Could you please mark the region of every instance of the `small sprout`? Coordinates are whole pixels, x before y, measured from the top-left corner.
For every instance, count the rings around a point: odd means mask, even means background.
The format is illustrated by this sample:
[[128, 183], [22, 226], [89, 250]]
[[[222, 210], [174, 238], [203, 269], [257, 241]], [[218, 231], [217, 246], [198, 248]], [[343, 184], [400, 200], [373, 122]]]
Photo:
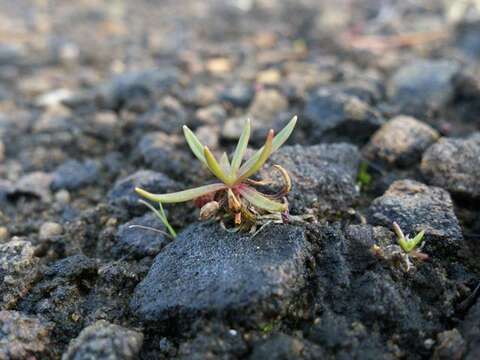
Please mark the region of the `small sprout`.
[[175, 231], [168, 221], [162, 205], [163, 204], [159, 203], [159, 209], [154, 208], [151, 204], [143, 200], [138, 201], [148, 207], [151, 211], [153, 211], [155, 215], [159, 218], [167, 229], [170, 234], [171, 237], [174, 238], [176, 237], [176, 233]]
[[389, 245], [383, 248], [377, 245], [374, 245], [371, 250], [373, 254], [388, 261], [398, 267], [402, 267], [407, 273], [412, 267], [412, 258], [422, 261], [428, 260], [428, 255], [420, 251], [423, 246], [419, 246], [423, 239], [425, 232], [424, 230], [420, 231], [413, 239], [405, 236], [399, 225], [395, 221], [392, 226], [394, 231], [397, 236], [398, 245]]
[[421, 231], [413, 238], [406, 237], [400, 227], [396, 222], [393, 222], [393, 227], [395, 234], [396, 232], [398, 242], [401, 247], [406, 253], [410, 253], [416, 249], [418, 245], [422, 242], [425, 232], [424, 230]]
[[176, 203], [194, 200], [196, 205], [201, 208], [199, 217], [204, 220], [215, 218], [223, 223], [230, 220], [235, 226], [235, 230], [246, 230], [255, 231], [256, 225], [263, 224], [268, 221], [283, 222], [288, 212], [288, 205], [285, 197], [291, 188], [291, 181], [287, 171], [277, 164], [273, 168], [279, 172], [284, 181], [284, 186], [278, 193], [271, 195], [260, 192], [253, 187], [269, 184], [269, 181], [256, 181], [249, 178], [258, 172], [268, 159], [270, 155], [281, 147], [287, 140], [293, 131], [297, 120], [296, 116], [275, 136], [273, 128], [268, 133], [264, 146], [245, 162], [243, 160], [247, 148], [251, 130], [251, 122], [247, 120], [231, 160], [231, 162], [225, 152], [218, 161], [208, 147], [202, 145], [193, 132], [187, 126], [183, 127], [185, 138], [192, 152], [210, 171], [220, 182], [174, 193], [166, 194], [153, 194], [141, 188], [135, 188], [136, 192], [143, 197], [154, 202], [158, 202], [161, 210], [154, 210], [168, 229], [171, 229], [161, 207], [161, 203]]

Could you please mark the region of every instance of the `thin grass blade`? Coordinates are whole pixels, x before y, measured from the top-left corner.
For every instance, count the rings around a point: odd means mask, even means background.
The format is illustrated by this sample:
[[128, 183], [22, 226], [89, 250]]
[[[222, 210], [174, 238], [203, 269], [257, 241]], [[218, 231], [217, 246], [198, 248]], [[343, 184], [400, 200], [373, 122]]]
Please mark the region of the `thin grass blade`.
[[188, 127], [184, 125], [183, 128], [184, 135], [187, 142], [193, 154], [202, 162], [207, 166], [207, 162], [204, 155], [203, 146], [196, 136]]
[[250, 119], [247, 119], [242, 132], [233, 156], [230, 174], [230, 177], [235, 177], [237, 172], [239, 169], [245, 153], [247, 148], [250, 136], [251, 130], [251, 123]]
[[143, 200], [138, 201], [148, 207], [151, 211], [153, 211], [156, 216], [160, 219], [169, 232], [174, 239], [177, 235], [175, 231], [172, 226], [171, 226], [165, 213], [163, 207], [161, 203], [157, 203], [159, 204], [159, 211], [155, 208], [149, 203]]
[[238, 191], [247, 201], [257, 208], [262, 209], [266, 211], [274, 213], [277, 212], [285, 212], [288, 208], [287, 204], [281, 203], [270, 199], [254, 189], [250, 187], [244, 186], [246, 187], [241, 187]]
[[[288, 139], [293, 131], [295, 127], [297, 120], [297, 116], [294, 116], [284, 128], [277, 134], [273, 140], [272, 147], [272, 153], [279, 149]], [[244, 163], [240, 169], [240, 173], [243, 173], [247, 169], [251, 167], [253, 163], [257, 161], [261, 154], [264, 148], [261, 148], [248, 160]]]
[[226, 186], [220, 183], [211, 184], [202, 186], [195, 188], [173, 193], [167, 194], [154, 194], [137, 187], [134, 190], [141, 196], [147, 199], [155, 202], [168, 203], [172, 203], [185, 202], [199, 197], [204, 195], [224, 189]]

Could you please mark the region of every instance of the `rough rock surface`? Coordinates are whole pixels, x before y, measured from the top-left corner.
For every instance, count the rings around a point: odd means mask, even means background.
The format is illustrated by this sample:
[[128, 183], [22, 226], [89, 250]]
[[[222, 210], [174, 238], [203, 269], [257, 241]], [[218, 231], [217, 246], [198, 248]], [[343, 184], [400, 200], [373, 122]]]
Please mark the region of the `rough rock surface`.
[[382, 123], [381, 116], [367, 104], [355, 96], [350, 95], [334, 89], [325, 88], [321, 88], [309, 98], [306, 104], [304, 112], [305, 121], [309, 127], [309, 138], [313, 143], [326, 142], [336, 142], [345, 141], [360, 144], [364, 143], [372, 133], [376, 131]]
[[325, 144], [310, 146], [285, 146], [271, 156], [269, 164], [278, 164], [285, 168], [291, 177], [293, 189], [288, 196], [291, 213], [302, 213], [308, 209], [316, 209], [322, 211], [333, 211], [344, 210], [353, 205], [359, 194], [356, 184], [356, 180], [360, 159], [360, 154], [357, 148], [352, 145], [340, 143], [341, 144]]
[[145, 322], [159, 322], [170, 319], [175, 319], [180, 322], [197, 317], [202, 314], [223, 315], [249, 322], [249, 316], [258, 315], [269, 316], [281, 314], [295, 301], [295, 295], [305, 284], [307, 271], [306, 267], [309, 256], [309, 246], [301, 229], [289, 226], [270, 226], [264, 229], [254, 237], [229, 233], [223, 230], [217, 225], [195, 224], [185, 230], [157, 256], [147, 276], [136, 288], [131, 304], [132, 312]]
[[480, 198], [480, 133], [476, 133], [466, 139], [443, 138], [426, 150], [422, 158], [421, 169], [426, 181], [433, 185], [439, 186], [444, 188], [456, 195], [467, 197]]
[[119, 325], [111, 324], [104, 320], [100, 320], [95, 323], [83, 329], [79, 336], [71, 342], [66, 353], [62, 356], [62, 360], [102, 359], [109, 360], [125, 360], [136, 359], [143, 342], [143, 334], [139, 332], [127, 329]]
[[461, 332], [467, 343], [467, 347], [465, 357], [465, 359], [470, 360], [477, 359], [480, 355], [480, 302], [478, 299], [476, 303], [469, 311], [460, 327]]
[[372, 224], [381, 225], [391, 229], [393, 221], [397, 222], [405, 234], [414, 235], [425, 229], [425, 247], [427, 251], [431, 251], [433, 256], [452, 256], [456, 254], [463, 242], [463, 236], [456, 216], [454, 212], [452, 200], [448, 192], [438, 187], [431, 187], [413, 180], [400, 180], [393, 183], [383, 195], [373, 201], [368, 211], [368, 219]]
[[36, 272], [36, 268], [38, 261], [34, 254], [34, 248], [30, 242], [17, 238], [13, 238], [8, 242], [0, 245], [0, 292], [2, 303], [0, 308], [9, 308], [15, 304], [30, 288], [33, 284]]
[[398, 116], [385, 123], [371, 138], [369, 142], [362, 151], [368, 159], [391, 165], [395, 165], [403, 167], [409, 166], [419, 162], [423, 153], [439, 136], [437, 132], [428, 125], [408, 116]]
[[458, 64], [454, 62], [446, 60], [415, 60], [399, 68], [393, 75], [387, 87], [387, 93], [393, 103], [399, 107], [402, 113], [415, 116], [425, 117], [425, 115], [438, 110], [446, 105], [449, 101], [453, 99], [455, 90], [454, 83], [455, 75], [459, 73], [460, 68]]
[[25, 315], [17, 311], [10, 311], [2, 310], [0, 313], [0, 358], [5, 359], [18, 360], [31, 359], [50, 358], [52, 355], [50, 344], [50, 335], [53, 324], [46, 321], [38, 317]]
[[[344, 231], [339, 223], [330, 225], [313, 225], [309, 227], [308, 236], [316, 248], [315, 286], [318, 290], [314, 298], [317, 315], [307, 334], [307, 339], [319, 345], [336, 358], [394, 358], [401, 354], [400, 348], [406, 348], [409, 352], [420, 354], [430, 352], [424, 346], [424, 341], [435, 335], [438, 329], [442, 329], [442, 318], [450, 313], [458, 295], [456, 288], [457, 281], [445, 274], [445, 270], [432, 263], [422, 263], [417, 265], [415, 270], [406, 274], [392, 263], [389, 267], [371, 252], [371, 244], [382, 246], [395, 242], [393, 234], [385, 228], [366, 225], [355, 225], [347, 227]], [[386, 346], [391, 341], [395, 346]], [[391, 334], [403, 334], [399, 336]]]

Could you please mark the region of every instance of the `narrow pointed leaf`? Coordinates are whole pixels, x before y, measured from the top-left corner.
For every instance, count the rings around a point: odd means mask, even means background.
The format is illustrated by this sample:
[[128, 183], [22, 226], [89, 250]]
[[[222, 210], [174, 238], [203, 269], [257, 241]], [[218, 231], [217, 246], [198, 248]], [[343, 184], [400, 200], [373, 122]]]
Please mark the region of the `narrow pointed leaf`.
[[224, 189], [226, 185], [219, 183], [215, 183], [195, 188], [173, 193], [167, 194], [154, 194], [137, 187], [136, 186], [135, 191], [141, 196], [152, 201], [164, 203], [172, 203], [185, 202], [199, 197], [206, 194]]
[[184, 125], [183, 128], [184, 135], [187, 142], [191, 150], [196, 157], [202, 162], [206, 165], [207, 163], [204, 155], [203, 146], [196, 136], [188, 127]]
[[204, 150], [204, 154], [208, 167], [213, 174], [220, 180], [226, 184], [231, 186], [231, 181], [223, 171], [221, 167], [209, 149], [205, 145]]
[[272, 152], [272, 145], [274, 134], [273, 128], [268, 133], [265, 144], [262, 148], [262, 151], [260, 155], [257, 159], [250, 167], [245, 169], [244, 172], [241, 172], [237, 182], [240, 182], [256, 173], [263, 165], [271, 154]]
[[[294, 116], [286, 126], [277, 134], [273, 140], [272, 147], [272, 153], [279, 149], [288, 139], [293, 131], [295, 127], [297, 120], [297, 116]], [[240, 169], [240, 173], [243, 173], [247, 169], [252, 166], [252, 164], [256, 162], [260, 156], [262, 152], [263, 148], [261, 148], [248, 160], [244, 163]]]
[[169, 232], [173, 239], [177, 236], [175, 231], [171, 225], [170, 224], [163, 208], [162, 203], [158, 203], [159, 207], [159, 211], [155, 208], [149, 203], [143, 200], [139, 200], [140, 202], [141, 203], [148, 207], [151, 211], [153, 211], [156, 216], [160, 219]]
[[225, 174], [229, 174], [231, 170], [231, 166], [228, 157], [228, 156], [225, 151], [221, 156], [220, 161], [220, 165], [222, 169]]
[[425, 232], [425, 230], [421, 230], [411, 241], [412, 245], [412, 250], [418, 246], [421, 242], [423, 239]]
[[240, 166], [247, 148], [250, 136], [251, 128], [251, 124], [250, 119], [247, 119], [233, 156], [232, 161], [230, 176], [234, 178]]
[[285, 204], [270, 199], [254, 189], [250, 187], [241, 187], [238, 192], [250, 203], [257, 208], [265, 210], [269, 212], [282, 212], [286, 211], [289, 207]]

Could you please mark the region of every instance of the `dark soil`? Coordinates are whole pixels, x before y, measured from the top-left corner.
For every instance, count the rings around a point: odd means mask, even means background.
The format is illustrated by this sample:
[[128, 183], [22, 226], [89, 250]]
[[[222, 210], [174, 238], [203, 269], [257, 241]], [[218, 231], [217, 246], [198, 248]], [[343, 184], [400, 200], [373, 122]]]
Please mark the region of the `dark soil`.
[[[0, 359], [479, 359], [480, 355], [480, 11], [478, 1], [271, 1], [267, 0], [157, 1], [0, 1]], [[160, 194], [209, 183], [213, 179], [189, 151], [181, 131], [186, 123], [214, 153], [232, 152], [246, 118], [253, 118], [251, 147], [260, 146], [269, 128], [280, 130], [293, 115], [298, 115], [298, 125], [288, 144], [274, 154], [260, 175], [276, 177], [269, 165], [280, 164], [290, 172], [294, 185], [289, 196], [291, 214], [308, 220], [266, 225], [256, 234], [231, 234], [215, 223], [199, 223], [197, 209], [190, 203], [165, 207], [179, 237], [171, 240], [161, 222], [138, 202], [135, 185]], [[394, 221], [410, 236], [425, 229], [424, 262], [410, 257], [410, 269], [391, 229]]]

